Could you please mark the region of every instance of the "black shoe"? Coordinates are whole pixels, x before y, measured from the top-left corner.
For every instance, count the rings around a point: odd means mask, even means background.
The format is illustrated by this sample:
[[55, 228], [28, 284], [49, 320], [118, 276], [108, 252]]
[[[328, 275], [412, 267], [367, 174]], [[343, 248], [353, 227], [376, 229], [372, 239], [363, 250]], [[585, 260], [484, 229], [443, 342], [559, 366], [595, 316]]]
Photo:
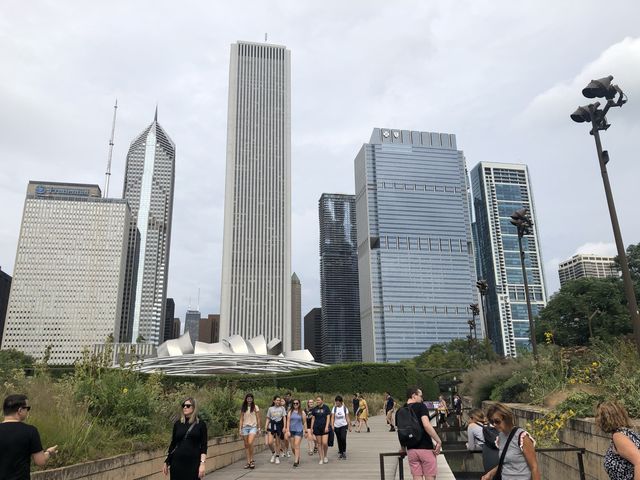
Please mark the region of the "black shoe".
[[396, 431], [397, 430], [393, 427], [391, 427], [389, 431], [392, 432]]
[[370, 429], [371, 428], [367, 427], [367, 433], [370, 433]]

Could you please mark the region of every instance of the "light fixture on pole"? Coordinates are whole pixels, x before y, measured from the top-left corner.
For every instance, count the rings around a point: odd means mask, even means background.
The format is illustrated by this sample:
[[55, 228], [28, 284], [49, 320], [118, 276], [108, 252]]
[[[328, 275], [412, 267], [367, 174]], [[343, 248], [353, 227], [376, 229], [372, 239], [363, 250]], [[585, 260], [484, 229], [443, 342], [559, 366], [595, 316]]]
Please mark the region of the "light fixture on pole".
[[534, 232], [532, 231], [533, 223], [530, 217], [528, 208], [524, 207], [515, 211], [511, 216], [510, 223], [517, 227], [517, 232], [519, 247], [522, 272], [527, 309], [529, 324], [529, 331], [530, 341], [534, 357], [537, 359], [537, 344], [535, 334], [532, 309], [531, 304], [527, 273], [525, 266], [525, 254], [522, 239], [524, 235], [530, 235]]
[[613, 76], [608, 76], [597, 80], [593, 80], [581, 91], [586, 98], [604, 98], [608, 101], [601, 110], [599, 102], [580, 107], [570, 116], [572, 120], [578, 123], [586, 122], [591, 123], [592, 127], [590, 134], [594, 136], [600, 169], [603, 182], [621, 270], [627, 304], [633, 328], [636, 347], [640, 356], [640, 316], [635, 295], [634, 286], [631, 278], [627, 259], [609, 179], [606, 165], [609, 161], [609, 155], [607, 151], [603, 151], [599, 132], [607, 130], [610, 126], [605, 117], [611, 107], [622, 107], [627, 101], [627, 97], [618, 85], [612, 85]]

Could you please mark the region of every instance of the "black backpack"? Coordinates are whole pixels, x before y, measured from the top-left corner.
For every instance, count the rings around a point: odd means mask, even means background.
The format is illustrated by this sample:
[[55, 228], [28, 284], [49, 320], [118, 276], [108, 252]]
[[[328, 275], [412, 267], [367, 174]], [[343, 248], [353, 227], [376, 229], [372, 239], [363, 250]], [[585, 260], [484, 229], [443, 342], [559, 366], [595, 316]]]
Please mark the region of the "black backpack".
[[491, 426], [483, 426], [482, 431], [483, 429], [484, 444], [489, 448], [494, 450], [498, 450], [498, 447], [496, 445], [496, 440], [498, 436], [498, 432], [496, 428]]
[[420, 419], [409, 405], [405, 405], [396, 412], [396, 427], [400, 444], [404, 447], [412, 448], [418, 446], [424, 434], [424, 429]]

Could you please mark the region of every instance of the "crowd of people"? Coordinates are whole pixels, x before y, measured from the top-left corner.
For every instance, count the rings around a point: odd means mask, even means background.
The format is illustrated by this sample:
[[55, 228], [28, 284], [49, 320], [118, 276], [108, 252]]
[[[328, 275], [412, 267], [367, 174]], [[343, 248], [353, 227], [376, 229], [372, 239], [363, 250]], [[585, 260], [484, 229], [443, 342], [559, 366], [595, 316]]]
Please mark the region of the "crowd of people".
[[[256, 468], [253, 448], [256, 437], [263, 431], [266, 436], [266, 444], [271, 452], [270, 463], [281, 464], [281, 459], [293, 457], [292, 468], [300, 467], [304, 440], [308, 456], [317, 456], [319, 465], [329, 463], [328, 450], [337, 440], [338, 459], [347, 460], [347, 434], [354, 426], [356, 432], [371, 432], [368, 425], [369, 409], [363, 395], [355, 394], [353, 399], [354, 417], [352, 424], [351, 412], [340, 395], [335, 396], [332, 407], [326, 404], [322, 395], [304, 402], [287, 394], [274, 396], [262, 422], [260, 409], [252, 393], [247, 393], [241, 405], [239, 417], [239, 432], [243, 439], [246, 456], [245, 470]], [[471, 409], [468, 414], [467, 449], [482, 453], [484, 473], [481, 480], [541, 480], [535, 447], [535, 441], [527, 431], [517, 426], [513, 410], [501, 403], [493, 403], [487, 410]], [[397, 405], [389, 392], [385, 392], [384, 413], [391, 432], [396, 431], [408, 460], [413, 480], [435, 480], [437, 472], [437, 456], [441, 453], [442, 442], [431, 422], [432, 417], [419, 387], [409, 387], [404, 405], [396, 410]], [[3, 420], [0, 424], [0, 479], [29, 480], [31, 461], [40, 466], [45, 465], [49, 458], [58, 452], [57, 445], [44, 449], [37, 429], [26, 423], [31, 406], [26, 395], [9, 395], [3, 402]], [[187, 397], [180, 404], [180, 414], [174, 424], [167, 456], [162, 471], [173, 480], [192, 480], [205, 478], [208, 439], [206, 423], [198, 416], [198, 404], [195, 398]], [[603, 432], [611, 436], [611, 443], [604, 455], [604, 468], [611, 480], [640, 480], [640, 435], [634, 431], [627, 410], [615, 400], [598, 404], [594, 423]], [[436, 408], [440, 425], [447, 425], [448, 407], [442, 396]], [[462, 402], [454, 398], [452, 403], [457, 421], [461, 426]]]

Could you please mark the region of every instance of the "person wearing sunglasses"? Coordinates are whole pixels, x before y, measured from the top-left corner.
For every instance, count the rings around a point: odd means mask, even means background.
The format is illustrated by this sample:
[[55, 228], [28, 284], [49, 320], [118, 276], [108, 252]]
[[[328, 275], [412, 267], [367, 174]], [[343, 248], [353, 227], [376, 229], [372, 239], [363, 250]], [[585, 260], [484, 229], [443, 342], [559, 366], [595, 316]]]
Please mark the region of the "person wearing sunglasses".
[[174, 423], [171, 442], [163, 468], [164, 476], [170, 474], [171, 480], [190, 480], [201, 479], [205, 478], [208, 438], [206, 423], [198, 418], [198, 406], [195, 399], [188, 396], [181, 404], [181, 413], [179, 419]]
[[44, 466], [52, 455], [57, 454], [57, 445], [43, 450], [39, 433], [36, 427], [25, 423], [31, 409], [26, 395], [14, 394], [6, 397], [3, 403], [3, 412], [4, 418], [0, 426], [0, 479], [28, 480], [30, 476], [30, 462], [33, 458], [34, 463], [39, 466]]
[[288, 439], [294, 454], [294, 460], [293, 467], [295, 468], [299, 466], [300, 460], [300, 446], [303, 435], [306, 435], [307, 431], [307, 418], [299, 399], [292, 399], [292, 406], [288, 414], [288, 418], [285, 436]]
[[487, 413], [490, 423], [495, 426], [499, 433], [496, 443], [499, 449], [499, 460], [498, 465], [485, 474], [481, 480], [492, 480], [497, 477], [503, 480], [541, 480], [535, 449], [535, 441], [527, 431], [515, 425], [515, 417], [512, 410], [507, 405], [496, 403], [489, 407]]

